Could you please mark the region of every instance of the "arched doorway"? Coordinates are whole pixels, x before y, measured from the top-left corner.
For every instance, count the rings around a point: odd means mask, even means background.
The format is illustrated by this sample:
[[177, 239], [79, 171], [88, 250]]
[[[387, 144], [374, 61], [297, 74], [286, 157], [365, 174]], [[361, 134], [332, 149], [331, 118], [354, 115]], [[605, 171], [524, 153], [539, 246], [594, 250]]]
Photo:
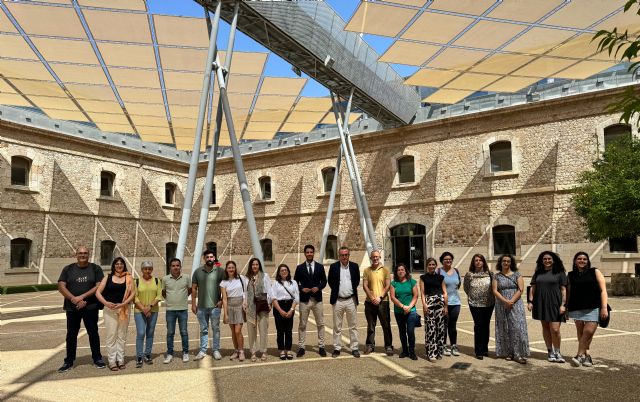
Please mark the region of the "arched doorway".
[[408, 267], [410, 271], [424, 271], [424, 266], [426, 255], [426, 226], [413, 223], [404, 223], [391, 228], [390, 232], [391, 236], [390, 238], [392, 250], [392, 257], [394, 268], [398, 263], [403, 263]]

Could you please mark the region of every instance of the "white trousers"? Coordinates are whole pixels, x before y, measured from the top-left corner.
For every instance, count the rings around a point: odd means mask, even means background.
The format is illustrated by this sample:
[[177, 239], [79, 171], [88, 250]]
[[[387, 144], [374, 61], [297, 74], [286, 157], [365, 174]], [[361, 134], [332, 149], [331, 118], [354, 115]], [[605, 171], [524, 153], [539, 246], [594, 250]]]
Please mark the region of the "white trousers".
[[323, 311], [323, 302], [317, 302], [313, 297], [308, 302], [304, 303], [302, 301], [299, 305], [300, 318], [298, 331], [299, 333], [299, 347], [304, 348], [305, 346], [307, 321], [310, 313], [312, 311], [317, 325], [318, 341], [318, 346], [324, 348], [325, 345], [324, 340], [325, 329]]
[[[247, 319], [248, 337], [248, 342], [251, 353], [254, 354], [258, 350], [262, 352], [262, 353], [266, 353], [267, 349], [268, 331], [269, 317], [269, 313], [265, 312], [261, 312], [257, 314], [255, 325], [248, 320]], [[258, 331], [260, 338], [259, 345], [259, 349], [256, 349], [256, 343], [258, 335]]]
[[131, 313], [126, 321], [122, 321], [118, 319], [119, 309], [113, 310], [105, 307], [103, 311], [103, 315], [105, 327], [106, 339], [106, 347], [108, 363], [111, 367], [119, 363], [124, 363], [124, 353], [128, 326]]
[[358, 341], [357, 315], [355, 302], [353, 298], [346, 300], [337, 299], [337, 300], [333, 307], [333, 327], [334, 349], [340, 351], [342, 347], [342, 338], [341, 340], [342, 333], [343, 319], [346, 312], [347, 321], [349, 329], [350, 343], [350, 348], [352, 351], [358, 349], [359, 342]]

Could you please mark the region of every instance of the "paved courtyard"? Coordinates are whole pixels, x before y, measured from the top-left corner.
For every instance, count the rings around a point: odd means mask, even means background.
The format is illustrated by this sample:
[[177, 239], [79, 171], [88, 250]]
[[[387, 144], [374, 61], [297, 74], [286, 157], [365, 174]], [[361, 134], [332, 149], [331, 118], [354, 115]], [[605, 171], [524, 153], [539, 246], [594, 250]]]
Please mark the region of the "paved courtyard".
[[[132, 319], [129, 327], [126, 370], [115, 373], [93, 368], [86, 333], [81, 331], [77, 361], [73, 369], [63, 375], [55, 372], [64, 359], [65, 316], [62, 310], [62, 297], [57, 291], [0, 296], [0, 400], [20, 401], [99, 400], [143, 400], [296, 401], [355, 400], [360, 401], [411, 400], [463, 401], [488, 400], [640, 400], [637, 389], [640, 382], [640, 298], [610, 298], [613, 313], [610, 328], [597, 330], [591, 350], [595, 366], [591, 368], [574, 368], [568, 364], [548, 363], [539, 323], [528, 318], [532, 355], [527, 366], [496, 359], [493, 353], [493, 337], [490, 346], [490, 357], [480, 361], [473, 357], [473, 323], [464, 299], [458, 326], [461, 355], [430, 363], [424, 357], [424, 328], [416, 328], [418, 362], [382, 354], [382, 333], [378, 326], [376, 353], [357, 359], [343, 353], [340, 358], [320, 357], [315, 346], [302, 358], [282, 362], [278, 359], [273, 318], [269, 325], [269, 356], [266, 362], [236, 362], [228, 360], [232, 347], [228, 326], [222, 325], [221, 342], [224, 359], [216, 362], [209, 356], [202, 361], [185, 363], [178, 359], [167, 365], [161, 363], [166, 347], [164, 311], [160, 315], [156, 329], [152, 364], [136, 370], [134, 362], [135, 326]], [[562, 351], [566, 358], [576, 353], [577, 344], [574, 324], [562, 324]], [[198, 325], [194, 315], [189, 315], [190, 350], [192, 359], [198, 344]], [[326, 342], [329, 356], [332, 350], [332, 318], [330, 305], [325, 301]], [[358, 314], [361, 348], [366, 335], [364, 310], [361, 304]], [[316, 344], [315, 325], [309, 322], [307, 341], [311, 346]], [[400, 349], [395, 321], [392, 316], [395, 349]], [[294, 345], [297, 341], [297, 321], [294, 325]], [[100, 320], [101, 338], [105, 328]], [[179, 350], [179, 334], [175, 345]]]

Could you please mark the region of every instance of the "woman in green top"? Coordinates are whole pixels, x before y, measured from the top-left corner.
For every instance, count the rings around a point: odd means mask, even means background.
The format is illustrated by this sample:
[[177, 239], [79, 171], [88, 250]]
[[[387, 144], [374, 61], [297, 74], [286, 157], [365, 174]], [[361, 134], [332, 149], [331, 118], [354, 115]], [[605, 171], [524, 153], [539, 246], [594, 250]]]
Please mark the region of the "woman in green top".
[[407, 274], [406, 266], [400, 263], [394, 271], [394, 279], [391, 283], [390, 294], [391, 300], [394, 305], [394, 313], [398, 327], [403, 351], [399, 356], [400, 358], [409, 357], [413, 360], [418, 360], [415, 351], [415, 328], [418, 318], [415, 306], [418, 298], [418, 291], [417, 282]]
[[136, 353], [137, 357], [136, 362], [136, 367], [141, 368], [143, 364], [143, 358], [148, 365], [153, 363], [151, 356], [155, 328], [157, 320], [159, 308], [158, 304], [162, 299], [162, 284], [160, 280], [152, 275], [153, 271], [153, 263], [150, 261], [143, 261], [141, 265], [142, 277], [135, 279], [135, 309], [134, 318], [136, 326]]

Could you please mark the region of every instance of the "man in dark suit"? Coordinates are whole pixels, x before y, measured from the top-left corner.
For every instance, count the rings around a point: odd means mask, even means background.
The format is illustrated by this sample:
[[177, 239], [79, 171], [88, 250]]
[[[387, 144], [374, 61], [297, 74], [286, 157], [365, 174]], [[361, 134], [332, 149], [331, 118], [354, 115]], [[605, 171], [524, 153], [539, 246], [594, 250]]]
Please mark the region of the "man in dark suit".
[[350, 252], [348, 247], [344, 246], [339, 249], [339, 261], [330, 265], [328, 279], [328, 283], [331, 290], [330, 298], [330, 302], [333, 307], [333, 327], [334, 349], [331, 357], [339, 357], [342, 345], [341, 337], [342, 333], [342, 324], [344, 315], [346, 312], [349, 328], [351, 354], [357, 358], [361, 356], [358, 347], [357, 313], [356, 308], [358, 304], [357, 288], [360, 281], [360, 273], [358, 264], [354, 262], [349, 261]]
[[305, 245], [304, 250], [306, 261], [296, 267], [294, 279], [298, 284], [300, 292], [300, 297], [299, 310], [300, 314], [299, 325], [299, 347], [297, 353], [297, 357], [302, 357], [305, 353], [305, 349], [306, 327], [310, 311], [314, 311], [313, 312], [317, 327], [319, 354], [324, 357], [326, 354], [324, 339], [325, 330], [323, 313], [322, 292], [327, 283], [327, 278], [323, 265], [314, 261], [315, 248], [311, 245]]

